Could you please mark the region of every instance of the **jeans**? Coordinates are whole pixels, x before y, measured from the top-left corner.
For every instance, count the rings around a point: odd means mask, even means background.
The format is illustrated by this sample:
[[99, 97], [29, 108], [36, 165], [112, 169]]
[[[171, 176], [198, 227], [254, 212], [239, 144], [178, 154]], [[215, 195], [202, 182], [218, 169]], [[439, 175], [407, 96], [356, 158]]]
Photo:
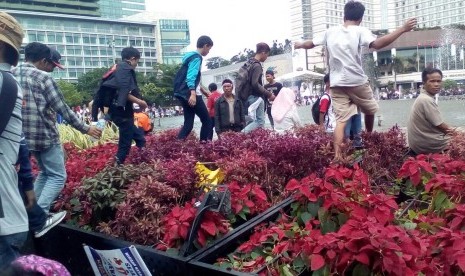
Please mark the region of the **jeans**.
[[[253, 121], [248, 123], [246, 127], [242, 130], [242, 132], [247, 133], [258, 128], [263, 128], [265, 124], [265, 116], [264, 105], [264, 101], [262, 101], [259, 105], [255, 112], [256, 112], [256, 117]], [[248, 107], [260, 98], [260, 97], [252, 95], [250, 95], [247, 100], [247, 107]]]
[[146, 142], [144, 135], [144, 132], [135, 126], [133, 118], [112, 117], [114, 123], [118, 126], [119, 130], [119, 134], [118, 149], [116, 156], [118, 164], [123, 164], [126, 158], [130, 151], [131, 147], [132, 140], [136, 141], [136, 146], [140, 148], [144, 147]]
[[19, 250], [24, 244], [28, 236], [28, 232], [19, 232], [21, 233], [9, 234], [11, 235], [0, 236], [0, 271], [4, 271], [10, 263], [20, 256]]
[[271, 107], [273, 106], [269, 105], [268, 105], [266, 109], [266, 110], [268, 117], [268, 118], [273, 129], [274, 129], [274, 123], [273, 118], [271, 112]]
[[[41, 207], [36, 203], [29, 208], [26, 208], [27, 214], [28, 215], [29, 227], [30, 231], [34, 233], [42, 229], [45, 224], [47, 219], [47, 215]], [[20, 193], [26, 205], [27, 203], [27, 198], [25, 192], [22, 188], [20, 188]]]
[[213, 135], [215, 127], [215, 119], [214, 117], [210, 117], [211, 121], [211, 130], [208, 137], [208, 140], [213, 140]]
[[196, 105], [192, 107], [189, 105], [187, 100], [183, 99], [180, 100], [181, 104], [183, 108], [184, 116], [184, 123], [178, 135], [178, 139], [184, 140], [189, 135], [193, 128], [195, 115], [197, 115], [200, 119], [202, 124], [200, 132], [200, 140], [204, 141], [208, 140], [212, 128], [211, 124], [212, 122], [205, 104], [201, 96], [198, 95], [196, 98]]
[[356, 148], [362, 146], [362, 142], [361, 133], [362, 129], [361, 114], [359, 113], [355, 115], [354, 115], [348, 120], [344, 130], [344, 136], [348, 138], [349, 137], [353, 140], [353, 144]]
[[32, 151], [37, 161], [40, 171], [34, 183], [34, 189], [37, 199], [37, 204], [47, 213], [48, 213], [52, 203], [60, 193], [64, 186], [67, 176], [65, 168], [63, 148], [61, 144], [55, 144], [45, 150], [39, 151]]

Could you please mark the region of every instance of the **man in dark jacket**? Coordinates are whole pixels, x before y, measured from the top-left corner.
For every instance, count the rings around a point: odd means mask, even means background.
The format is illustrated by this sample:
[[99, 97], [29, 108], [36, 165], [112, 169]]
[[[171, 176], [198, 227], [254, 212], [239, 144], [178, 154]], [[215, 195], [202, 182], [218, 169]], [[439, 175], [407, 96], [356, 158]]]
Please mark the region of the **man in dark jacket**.
[[122, 58], [122, 62], [118, 63], [113, 77], [103, 84], [117, 88], [117, 93], [113, 102], [110, 106], [109, 112], [112, 120], [119, 128], [119, 135], [118, 150], [116, 156], [116, 164], [123, 164], [130, 150], [132, 139], [136, 142], [137, 147], [142, 148], [145, 144], [145, 139], [143, 134], [134, 124], [134, 116], [133, 103], [137, 104], [143, 109], [147, 108], [147, 104], [141, 97], [138, 86], [134, 69], [137, 67], [140, 56], [140, 52], [136, 49], [132, 47], [128, 47], [123, 49], [121, 54]]
[[230, 131], [239, 132], [244, 128], [245, 124], [245, 111], [243, 107], [242, 102], [232, 94], [233, 88], [233, 82], [229, 79], [225, 79], [222, 83], [224, 94], [215, 102], [215, 128], [218, 136], [222, 133], [226, 131]]
[[273, 101], [276, 97], [272, 93], [266, 90], [263, 85], [263, 69], [260, 62], [264, 62], [267, 58], [270, 52], [270, 48], [268, 44], [264, 43], [258, 43], [256, 46], [256, 53], [253, 59], [255, 60], [250, 70], [250, 79], [252, 90], [250, 95], [247, 100], [248, 111], [247, 112], [252, 121], [243, 129], [243, 132], [247, 133], [255, 129], [264, 127], [265, 121], [265, 104], [263, 98], [268, 98], [269, 101]]

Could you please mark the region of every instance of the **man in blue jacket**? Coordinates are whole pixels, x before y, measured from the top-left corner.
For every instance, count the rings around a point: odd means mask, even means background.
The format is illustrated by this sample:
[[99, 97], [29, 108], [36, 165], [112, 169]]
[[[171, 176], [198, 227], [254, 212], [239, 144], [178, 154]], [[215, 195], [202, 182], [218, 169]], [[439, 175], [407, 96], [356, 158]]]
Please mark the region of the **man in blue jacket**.
[[207, 36], [201, 36], [197, 41], [197, 50], [185, 54], [183, 58], [183, 63], [175, 78], [174, 89], [174, 96], [179, 99], [183, 108], [184, 116], [184, 123], [178, 135], [178, 139], [184, 139], [189, 135], [193, 128], [194, 119], [196, 114], [200, 118], [202, 125], [200, 133], [200, 140], [205, 142], [208, 138], [212, 123], [207, 109], [202, 97], [202, 93], [208, 97], [210, 95], [201, 86], [200, 89], [195, 89], [199, 86], [201, 75], [202, 57], [207, 55], [214, 44], [211, 38]]

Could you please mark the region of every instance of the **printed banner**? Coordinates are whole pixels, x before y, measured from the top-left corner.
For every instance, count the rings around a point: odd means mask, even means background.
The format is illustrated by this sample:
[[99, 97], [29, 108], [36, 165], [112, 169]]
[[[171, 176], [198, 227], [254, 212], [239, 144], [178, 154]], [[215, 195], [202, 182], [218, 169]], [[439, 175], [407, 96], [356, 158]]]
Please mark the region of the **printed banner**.
[[141, 276], [152, 276], [139, 254], [136, 248], [132, 246], [120, 249], [106, 250], [97, 250], [88, 246], [84, 246], [84, 249], [94, 272], [96, 276], [118, 276], [122, 275]]

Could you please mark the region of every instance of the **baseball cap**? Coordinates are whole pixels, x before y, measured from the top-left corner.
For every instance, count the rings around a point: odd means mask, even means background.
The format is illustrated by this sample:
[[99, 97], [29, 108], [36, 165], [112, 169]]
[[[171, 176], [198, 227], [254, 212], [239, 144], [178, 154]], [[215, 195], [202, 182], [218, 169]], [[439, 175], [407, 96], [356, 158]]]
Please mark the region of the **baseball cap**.
[[63, 65], [59, 62], [61, 58], [61, 57], [60, 53], [56, 50], [52, 48], [50, 48], [51, 55], [50, 56], [50, 61], [56, 65], [54, 66], [56, 66], [61, 69], [64, 69]]
[[24, 35], [24, 32], [21, 26], [14, 17], [5, 12], [1, 11], [0, 14], [0, 29], [2, 30], [0, 33], [0, 41], [1, 41], [11, 46], [15, 50], [14, 54], [15, 54], [14, 60], [16, 61], [12, 65], [16, 66], [19, 60], [19, 50], [21, 46]]

